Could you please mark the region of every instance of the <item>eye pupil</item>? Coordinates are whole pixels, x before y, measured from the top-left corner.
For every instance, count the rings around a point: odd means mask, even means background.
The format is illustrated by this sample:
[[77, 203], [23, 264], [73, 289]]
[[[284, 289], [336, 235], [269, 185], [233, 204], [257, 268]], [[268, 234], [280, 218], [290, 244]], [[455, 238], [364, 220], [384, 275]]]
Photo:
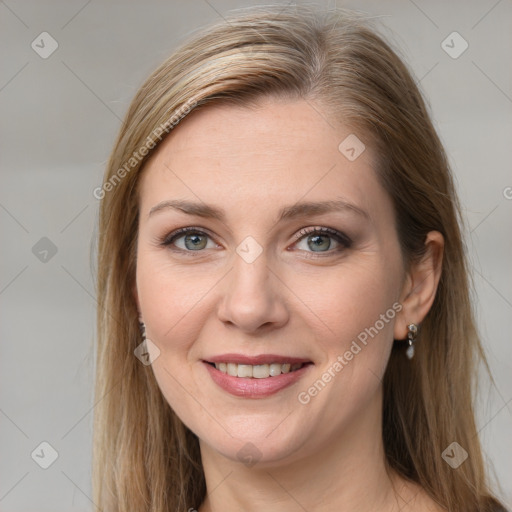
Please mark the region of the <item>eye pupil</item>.
[[207, 241], [205, 236], [197, 234], [190, 234], [185, 236], [185, 246], [189, 249], [191, 250], [204, 249], [206, 246]]
[[331, 244], [331, 240], [329, 236], [325, 235], [313, 235], [308, 238], [308, 245], [311, 250], [317, 252], [324, 251], [329, 249]]

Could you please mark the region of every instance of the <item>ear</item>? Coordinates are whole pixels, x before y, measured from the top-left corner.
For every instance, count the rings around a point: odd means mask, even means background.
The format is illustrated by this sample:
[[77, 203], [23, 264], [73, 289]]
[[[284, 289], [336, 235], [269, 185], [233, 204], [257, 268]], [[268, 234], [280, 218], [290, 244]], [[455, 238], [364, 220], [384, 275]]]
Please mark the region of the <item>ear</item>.
[[434, 301], [441, 274], [444, 245], [444, 239], [441, 233], [432, 231], [427, 234], [425, 242], [425, 252], [419, 261], [412, 263], [403, 285], [400, 298], [402, 309], [397, 317], [394, 328], [394, 338], [399, 340], [407, 337], [408, 327], [410, 323], [420, 324], [428, 313]]

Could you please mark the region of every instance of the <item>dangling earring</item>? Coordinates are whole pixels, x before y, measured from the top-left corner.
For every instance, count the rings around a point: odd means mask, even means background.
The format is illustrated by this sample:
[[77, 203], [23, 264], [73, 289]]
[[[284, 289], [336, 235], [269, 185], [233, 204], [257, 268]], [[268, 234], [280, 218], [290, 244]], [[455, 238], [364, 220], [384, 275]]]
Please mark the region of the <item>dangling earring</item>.
[[414, 343], [416, 339], [418, 330], [417, 324], [412, 323], [408, 325], [408, 330], [407, 337], [409, 346], [408, 347], [406, 351], [406, 355], [408, 359], [412, 359], [414, 357], [415, 349]]
[[140, 321], [139, 320], [140, 330], [141, 330], [142, 342], [145, 342], [146, 340], [146, 330], [144, 322]]

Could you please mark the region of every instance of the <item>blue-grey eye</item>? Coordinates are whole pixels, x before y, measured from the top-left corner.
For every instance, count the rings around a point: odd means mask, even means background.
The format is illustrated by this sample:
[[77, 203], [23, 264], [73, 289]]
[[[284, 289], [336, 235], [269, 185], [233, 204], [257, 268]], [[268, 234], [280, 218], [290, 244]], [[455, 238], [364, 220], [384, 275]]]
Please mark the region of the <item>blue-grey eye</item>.
[[328, 235], [322, 235], [314, 234], [316, 235], [311, 235], [307, 237], [307, 244], [309, 248], [313, 251], [317, 252], [321, 252], [326, 251], [330, 249], [332, 244], [332, 238]]
[[297, 249], [309, 252], [321, 253], [338, 251], [351, 246], [351, 240], [345, 235], [331, 228], [315, 228], [307, 230], [308, 229], [301, 230], [297, 236], [298, 240], [295, 245]]
[[198, 234], [189, 234], [184, 237], [184, 243], [186, 248], [190, 250], [198, 250], [206, 248], [207, 244], [207, 236]]
[[216, 245], [209, 235], [203, 232], [189, 229], [181, 230], [167, 238], [162, 244], [166, 246], [172, 246], [183, 251], [191, 252], [193, 251], [197, 252], [206, 249], [216, 248]]

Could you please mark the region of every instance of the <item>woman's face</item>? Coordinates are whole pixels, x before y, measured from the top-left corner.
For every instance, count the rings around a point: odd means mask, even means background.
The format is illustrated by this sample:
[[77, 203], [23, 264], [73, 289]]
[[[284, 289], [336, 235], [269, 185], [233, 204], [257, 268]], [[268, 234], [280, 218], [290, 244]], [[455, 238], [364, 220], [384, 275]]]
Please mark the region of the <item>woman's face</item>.
[[256, 109], [221, 105], [191, 113], [161, 145], [146, 166], [141, 182], [136, 295], [148, 337], [161, 351], [151, 365], [163, 395], [180, 418], [200, 438], [202, 447], [235, 460], [253, 460], [268, 464], [310, 455], [338, 440], [380, 433], [381, 381], [392, 345], [404, 275], [391, 200], [376, 178], [369, 146], [362, 152], [365, 136], [335, 125], [308, 102], [265, 99]]

